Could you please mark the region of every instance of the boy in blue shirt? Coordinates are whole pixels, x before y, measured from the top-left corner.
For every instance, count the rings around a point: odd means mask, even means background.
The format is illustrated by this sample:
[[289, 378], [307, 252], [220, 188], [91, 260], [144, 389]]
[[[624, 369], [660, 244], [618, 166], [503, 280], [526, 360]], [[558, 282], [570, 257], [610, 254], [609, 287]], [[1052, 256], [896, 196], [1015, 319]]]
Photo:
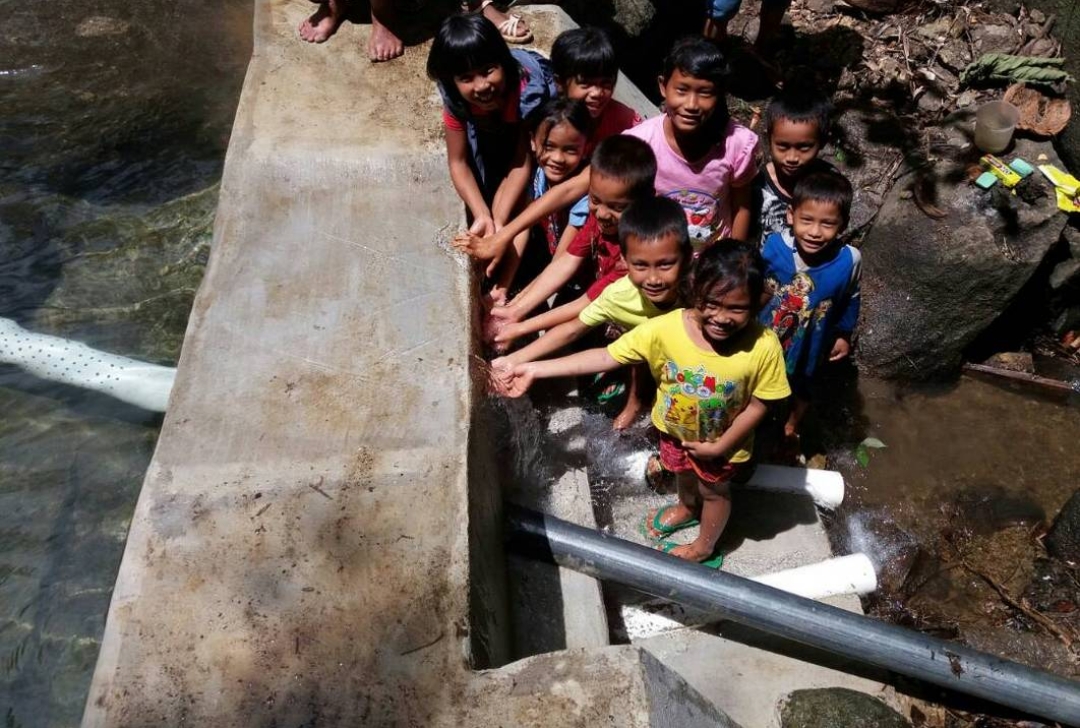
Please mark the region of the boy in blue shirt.
[[792, 406], [784, 428], [785, 438], [793, 442], [798, 436], [800, 423], [809, 407], [811, 387], [818, 366], [824, 359], [839, 361], [850, 356], [852, 334], [859, 314], [861, 258], [858, 250], [842, 243], [840, 237], [847, 225], [853, 193], [851, 183], [837, 171], [821, 171], [804, 176], [795, 186], [786, 219], [792, 230], [790, 239], [775, 231], [766, 238], [762, 252], [771, 298], [760, 314], [760, 322], [775, 330], [784, 351], [787, 373], [793, 394]]

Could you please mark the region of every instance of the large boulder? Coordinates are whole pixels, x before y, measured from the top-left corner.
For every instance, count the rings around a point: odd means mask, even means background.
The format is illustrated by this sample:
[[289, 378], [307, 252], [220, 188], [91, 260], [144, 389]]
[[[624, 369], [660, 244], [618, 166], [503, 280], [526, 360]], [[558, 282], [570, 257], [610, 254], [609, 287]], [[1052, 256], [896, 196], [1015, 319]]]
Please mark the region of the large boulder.
[[1056, 517], [1051, 529], [1045, 539], [1045, 544], [1049, 553], [1057, 558], [1080, 565], [1080, 489], [1073, 494]]
[[[985, 192], [970, 182], [966, 170], [973, 155], [953, 132], [955, 157], [948, 160], [946, 148], [920, 183], [914, 173], [900, 180], [890, 191], [863, 245], [863, 302], [859, 362], [876, 375], [892, 378], [924, 379], [949, 373], [959, 367], [964, 349], [1005, 310], [1062, 235], [1067, 216], [1058, 211], [1054, 197], [1041, 176], [1032, 178], [1031, 185], [1045, 194], [1029, 202], [1001, 191]], [[1051, 144], [1019, 139], [1006, 159], [1019, 156], [1033, 163], [1061, 164]]]

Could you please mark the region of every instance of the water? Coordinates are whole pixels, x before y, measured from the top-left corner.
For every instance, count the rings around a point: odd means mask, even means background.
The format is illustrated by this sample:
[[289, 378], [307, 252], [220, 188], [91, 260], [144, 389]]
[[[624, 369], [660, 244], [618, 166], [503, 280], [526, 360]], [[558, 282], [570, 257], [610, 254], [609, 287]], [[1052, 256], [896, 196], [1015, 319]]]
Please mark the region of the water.
[[[119, 1], [22, 3], [0, 0], [0, 259], [0, 314], [32, 330], [73, 338], [114, 353], [168, 365], [175, 365], [190, 306], [205, 264], [223, 157], [250, 47], [251, 7], [246, 0], [123, 3]], [[0, 366], [0, 655], [0, 717], [6, 726], [69, 726], [79, 722], [132, 509], [158, 434], [159, 418], [97, 394], [42, 382], [11, 367]]]

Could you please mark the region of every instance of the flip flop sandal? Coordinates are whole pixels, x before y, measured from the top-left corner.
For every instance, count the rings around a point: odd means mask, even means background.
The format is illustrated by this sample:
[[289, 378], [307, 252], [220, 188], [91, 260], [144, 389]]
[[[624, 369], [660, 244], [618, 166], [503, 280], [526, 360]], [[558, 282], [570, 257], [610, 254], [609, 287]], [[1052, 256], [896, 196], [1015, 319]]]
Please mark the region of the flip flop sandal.
[[[709, 568], [719, 570], [723, 564], [724, 555], [719, 552], [709, 558], [698, 563]], [[664, 541], [658, 544], [656, 548], [667, 554], [682, 544]]]
[[[653, 541], [665, 538], [679, 531], [699, 525], [699, 519], [692, 518], [677, 524], [665, 525], [662, 521], [664, 514], [674, 505], [666, 505], [657, 509], [650, 522], [648, 512], [644, 517], [639, 525], [639, 532], [646, 538]], [[652, 535], [656, 532], [659, 536]]]
[[[517, 34], [522, 21], [521, 17], [507, 12], [507, 19], [498, 25], [497, 28], [505, 41], [512, 44], [524, 44], [531, 43], [534, 39], [533, 33], [528, 29], [524, 35]], [[494, 0], [483, 0], [477, 12], [482, 13], [485, 8], [494, 4]], [[507, 4], [507, 8], [514, 4], [511, 2]]]
[[626, 390], [626, 383], [620, 379], [614, 378], [610, 372], [604, 372], [596, 375], [591, 384], [591, 388], [600, 387], [599, 391], [595, 395], [596, 402], [600, 404], [605, 404], [623, 395]]
[[659, 494], [665, 494], [669, 492], [674, 473], [666, 469], [663, 465], [658, 454], [654, 453], [650, 455], [646, 464], [644, 476], [647, 487], [652, 491]]

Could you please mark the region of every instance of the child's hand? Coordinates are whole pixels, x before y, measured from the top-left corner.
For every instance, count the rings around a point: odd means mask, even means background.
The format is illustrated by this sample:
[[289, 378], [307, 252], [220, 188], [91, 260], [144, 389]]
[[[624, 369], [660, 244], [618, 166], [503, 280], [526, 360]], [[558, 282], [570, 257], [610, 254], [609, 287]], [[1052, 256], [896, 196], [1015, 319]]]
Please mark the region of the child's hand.
[[507, 394], [514, 379], [513, 370], [514, 366], [508, 357], [501, 357], [494, 359], [490, 364], [489, 381], [490, 390], [494, 393], [501, 396], [510, 396]]
[[724, 452], [719, 446], [719, 441], [703, 442], [684, 441], [681, 446], [691, 455], [699, 460], [715, 460], [723, 457]]
[[481, 237], [490, 236], [497, 232], [493, 218], [489, 216], [476, 217], [473, 223], [467, 232], [471, 235], [475, 235]]
[[507, 299], [507, 289], [499, 287], [494, 287], [487, 293], [481, 296], [481, 304], [486, 313], [490, 313], [494, 308], [498, 307], [505, 306]]
[[851, 346], [850, 341], [843, 337], [838, 337], [833, 345], [829, 355], [829, 361], [832, 362], [840, 361], [846, 358], [850, 355]]
[[519, 397], [525, 394], [531, 386], [535, 378], [532, 368], [529, 363], [514, 366], [510, 374], [510, 379], [505, 382], [505, 387], [501, 393], [508, 397], [515, 398]]

